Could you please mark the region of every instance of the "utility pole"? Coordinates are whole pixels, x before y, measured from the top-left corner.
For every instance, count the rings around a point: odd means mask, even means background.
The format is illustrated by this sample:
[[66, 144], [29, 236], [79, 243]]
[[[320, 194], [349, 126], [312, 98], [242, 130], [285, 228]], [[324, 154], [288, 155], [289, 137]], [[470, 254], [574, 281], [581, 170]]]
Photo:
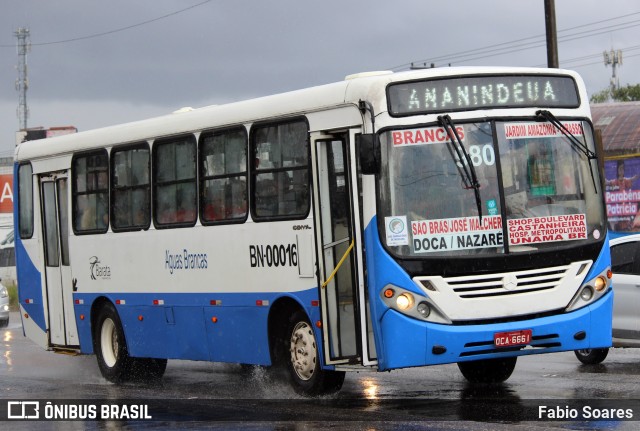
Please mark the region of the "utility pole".
[[547, 63], [549, 68], [559, 68], [557, 41], [557, 36], [555, 12], [555, 0], [544, 0], [546, 32], [547, 50]]
[[29, 110], [27, 104], [27, 100], [26, 95], [28, 87], [27, 62], [27, 54], [30, 50], [31, 46], [29, 39], [29, 30], [26, 28], [18, 28], [18, 30], [14, 33], [18, 40], [17, 48], [19, 60], [17, 67], [18, 73], [18, 77], [16, 81], [16, 89], [19, 94], [19, 101], [17, 111], [19, 122], [20, 131], [27, 128], [27, 119], [29, 115]]
[[616, 70], [616, 66], [622, 65], [622, 51], [620, 50], [614, 51], [612, 48], [609, 52], [605, 51], [603, 53], [605, 67], [611, 64], [612, 66], [612, 77], [610, 83], [610, 95], [613, 96], [614, 91], [619, 88], [619, 80], [617, 76]]

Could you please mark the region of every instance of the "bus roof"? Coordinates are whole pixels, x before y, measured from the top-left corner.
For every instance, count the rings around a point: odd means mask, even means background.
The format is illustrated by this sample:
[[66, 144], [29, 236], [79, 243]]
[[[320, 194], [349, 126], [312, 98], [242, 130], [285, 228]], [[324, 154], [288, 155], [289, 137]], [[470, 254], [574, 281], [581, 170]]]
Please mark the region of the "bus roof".
[[400, 81], [455, 76], [491, 74], [567, 74], [573, 76], [580, 87], [580, 91], [584, 93], [584, 85], [576, 72], [568, 70], [537, 68], [491, 67], [456, 67], [454, 68], [433, 68], [393, 73], [389, 72], [367, 72], [348, 76], [342, 81], [279, 94], [220, 105], [213, 105], [195, 109], [179, 110], [168, 115], [40, 140], [28, 141], [18, 145], [15, 152], [15, 160], [19, 162], [53, 154], [62, 154], [120, 144], [138, 142], [163, 137], [234, 125], [251, 123], [268, 119], [284, 118], [346, 105], [357, 105], [359, 100], [367, 100], [373, 105], [376, 115], [388, 110], [380, 91], [390, 83]]

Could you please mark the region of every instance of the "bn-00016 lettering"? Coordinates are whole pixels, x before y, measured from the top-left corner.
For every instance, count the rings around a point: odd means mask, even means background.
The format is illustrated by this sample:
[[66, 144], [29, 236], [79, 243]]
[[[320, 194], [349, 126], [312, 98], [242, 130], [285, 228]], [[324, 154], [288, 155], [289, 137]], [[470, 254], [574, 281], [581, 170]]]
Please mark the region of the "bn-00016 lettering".
[[250, 245], [249, 250], [250, 264], [252, 268], [261, 267], [274, 267], [289, 266], [294, 267], [298, 265], [297, 244], [287, 244], [285, 245]]

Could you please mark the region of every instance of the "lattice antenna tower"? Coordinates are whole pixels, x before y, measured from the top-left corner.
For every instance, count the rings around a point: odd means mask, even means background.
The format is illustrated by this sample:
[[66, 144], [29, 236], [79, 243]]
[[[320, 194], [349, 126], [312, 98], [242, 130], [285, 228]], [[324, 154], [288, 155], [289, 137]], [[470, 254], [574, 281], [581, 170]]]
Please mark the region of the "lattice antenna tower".
[[19, 100], [17, 112], [20, 130], [23, 130], [27, 128], [27, 119], [29, 115], [29, 110], [27, 104], [27, 90], [29, 85], [27, 67], [27, 54], [31, 48], [29, 28], [18, 28], [18, 30], [14, 33], [18, 40], [17, 44], [18, 58], [19, 59], [17, 67], [18, 75], [16, 82], [16, 89], [19, 94]]
[[615, 51], [612, 49], [609, 51], [603, 51], [604, 62], [605, 66], [612, 65], [612, 77], [610, 81], [610, 94], [612, 95], [615, 90], [619, 88], [619, 81], [616, 70], [618, 65], [622, 65], [622, 51], [620, 50]]

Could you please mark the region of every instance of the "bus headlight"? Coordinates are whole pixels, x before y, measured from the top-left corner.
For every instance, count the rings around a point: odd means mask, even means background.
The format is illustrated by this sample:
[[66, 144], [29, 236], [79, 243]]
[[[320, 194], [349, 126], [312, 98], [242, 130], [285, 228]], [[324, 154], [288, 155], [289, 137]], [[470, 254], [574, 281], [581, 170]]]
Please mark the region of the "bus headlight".
[[443, 313], [438, 308], [431, 299], [414, 292], [409, 291], [394, 285], [389, 284], [380, 292], [380, 296], [383, 302], [390, 308], [407, 316], [420, 320], [434, 323], [451, 324], [451, 320]]
[[414, 299], [412, 294], [411, 294], [407, 292], [401, 294], [397, 296], [396, 301], [397, 306], [401, 310], [407, 310], [412, 307], [414, 303]]
[[416, 308], [418, 312], [423, 318], [427, 318], [431, 312], [429, 304], [426, 302], [420, 302], [417, 306]]
[[590, 287], [592, 286], [585, 286], [582, 290], [580, 296], [580, 298], [584, 301], [590, 301], [593, 296], [594, 293], [592, 288]]
[[576, 310], [593, 303], [600, 298], [605, 295], [609, 288], [611, 283], [610, 278], [611, 271], [608, 269], [591, 280], [586, 280], [577, 292], [565, 310], [568, 312]]
[[606, 288], [607, 286], [607, 280], [601, 275], [597, 277], [596, 278], [594, 282], [594, 287], [596, 291], [600, 292]]

